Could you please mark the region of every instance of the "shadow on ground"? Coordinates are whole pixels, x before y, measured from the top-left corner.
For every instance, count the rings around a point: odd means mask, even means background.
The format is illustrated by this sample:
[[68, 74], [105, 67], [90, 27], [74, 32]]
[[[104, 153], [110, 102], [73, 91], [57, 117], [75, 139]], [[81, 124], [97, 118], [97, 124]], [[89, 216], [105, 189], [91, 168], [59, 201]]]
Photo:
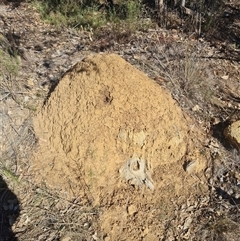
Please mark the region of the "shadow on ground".
[[1, 175], [0, 178], [0, 241], [17, 241], [17, 239], [14, 234], [12, 230], [12, 226], [16, 220], [19, 215], [19, 202], [17, 197], [8, 187], [6, 183], [3, 179]]

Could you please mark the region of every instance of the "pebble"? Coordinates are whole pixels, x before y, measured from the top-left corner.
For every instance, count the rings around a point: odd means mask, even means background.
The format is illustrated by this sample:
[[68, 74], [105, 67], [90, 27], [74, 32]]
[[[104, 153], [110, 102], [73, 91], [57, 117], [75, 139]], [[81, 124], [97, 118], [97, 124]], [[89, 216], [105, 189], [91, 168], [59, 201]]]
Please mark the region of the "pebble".
[[71, 237], [65, 237], [60, 240], [61, 241], [72, 241]]
[[193, 161], [189, 161], [185, 166], [185, 171], [189, 173], [191, 173], [195, 170], [196, 166], [196, 162], [192, 160]]
[[135, 215], [138, 211], [137, 207], [134, 205], [130, 205], [128, 208], [128, 214], [131, 215]]

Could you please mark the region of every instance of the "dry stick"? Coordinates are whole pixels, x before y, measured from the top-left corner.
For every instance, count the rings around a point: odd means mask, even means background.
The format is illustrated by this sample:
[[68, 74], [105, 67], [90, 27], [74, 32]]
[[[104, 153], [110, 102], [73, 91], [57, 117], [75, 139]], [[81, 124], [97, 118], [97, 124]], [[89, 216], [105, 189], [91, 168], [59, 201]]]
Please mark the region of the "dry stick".
[[29, 92], [19, 92], [21, 91], [17, 92], [4, 91], [4, 93], [10, 94], [14, 93], [15, 94], [29, 94]]
[[0, 101], [2, 101], [8, 97], [8, 96], [12, 94], [9, 92], [8, 91], [7, 95], [6, 95], [0, 99]]
[[199, 39], [201, 35], [202, 25], [202, 16], [200, 12], [199, 15], [199, 26], [198, 33], [198, 37]]

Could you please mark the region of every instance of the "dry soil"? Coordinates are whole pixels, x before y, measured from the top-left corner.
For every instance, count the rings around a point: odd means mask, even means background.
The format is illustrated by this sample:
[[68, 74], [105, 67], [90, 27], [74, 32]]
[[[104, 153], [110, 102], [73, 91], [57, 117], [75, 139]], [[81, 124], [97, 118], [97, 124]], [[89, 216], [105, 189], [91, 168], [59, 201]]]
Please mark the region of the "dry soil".
[[203, 145], [204, 136], [193, 121], [181, 110], [176, 101], [172, 99], [170, 92], [162, 87], [125, 61], [120, 56], [113, 54], [99, 54], [88, 57], [68, 71], [61, 80], [37, 115], [34, 120], [34, 128], [39, 141], [39, 147], [33, 159], [32, 167], [35, 174], [36, 183], [45, 185], [51, 189], [58, 190], [64, 198], [85, 197], [101, 208], [101, 232], [105, 240], [158, 240], [164, 237], [165, 216], [174, 217], [175, 205], [181, 205], [192, 197], [208, 195], [208, 188], [204, 173], [208, 166], [208, 154]]

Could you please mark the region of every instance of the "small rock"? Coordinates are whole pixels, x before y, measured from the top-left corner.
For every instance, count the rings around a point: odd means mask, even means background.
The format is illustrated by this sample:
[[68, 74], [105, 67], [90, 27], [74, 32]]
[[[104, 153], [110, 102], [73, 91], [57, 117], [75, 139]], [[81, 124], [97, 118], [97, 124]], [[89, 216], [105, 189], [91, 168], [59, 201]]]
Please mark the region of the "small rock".
[[131, 205], [128, 207], [128, 211], [129, 215], [133, 215], [137, 213], [137, 207], [135, 205]]
[[187, 217], [189, 218], [186, 218], [184, 222], [183, 229], [185, 230], [189, 228], [192, 222], [192, 218], [191, 217]]
[[212, 120], [212, 124], [215, 125], [219, 124], [221, 122], [220, 118], [216, 117], [213, 117]]
[[224, 134], [225, 138], [235, 146], [238, 150], [240, 153], [240, 120], [239, 120], [235, 122], [234, 122], [230, 125], [224, 130]]
[[194, 112], [195, 110], [195, 112], [200, 110], [201, 108], [200, 109], [199, 105], [195, 105], [192, 109]]
[[72, 241], [71, 237], [65, 237], [60, 240], [62, 241]]
[[33, 79], [29, 78], [27, 81], [27, 85], [31, 87], [35, 87], [33, 86], [35, 85]]
[[87, 221], [86, 224], [85, 222], [83, 226], [85, 230], [89, 229], [90, 225]]
[[193, 161], [189, 161], [184, 164], [184, 170], [188, 173], [192, 173], [196, 167], [196, 162], [192, 160]]
[[94, 241], [98, 241], [99, 239], [97, 236], [97, 232], [95, 232], [93, 236], [92, 234], [92, 237]]
[[28, 102], [29, 100], [29, 96], [24, 96], [24, 102]]
[[227, 80], [228, 80], [229, 76], [227, 75], [225, 75], [221, 77], [222, 79]]

